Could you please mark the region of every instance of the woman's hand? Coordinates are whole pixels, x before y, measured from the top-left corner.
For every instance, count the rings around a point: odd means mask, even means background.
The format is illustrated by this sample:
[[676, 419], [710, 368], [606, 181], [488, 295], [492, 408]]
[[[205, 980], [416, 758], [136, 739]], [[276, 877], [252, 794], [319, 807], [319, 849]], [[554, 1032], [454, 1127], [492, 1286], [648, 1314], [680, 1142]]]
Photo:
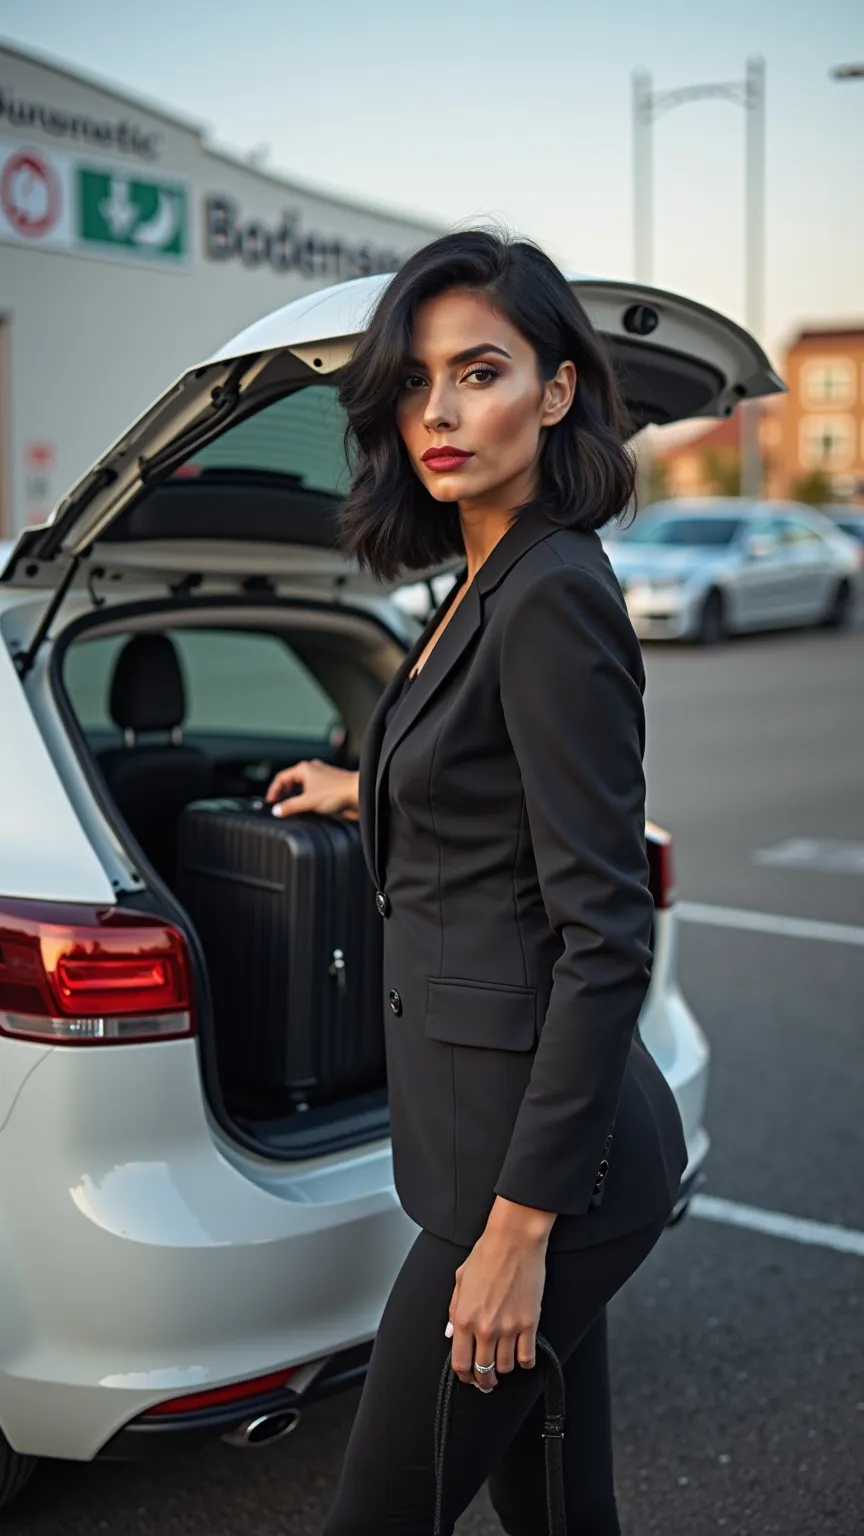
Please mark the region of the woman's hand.
[[[531, 1369], [536, 1361], [536, 1337], [545, 1280], [548, 1239], [556, 1214], [521, 1206], [498, 1196], [482, 1236], [456, 1274], [456, 1282], [449, 1309], [453, 1368], [460, 1380], [490, 1392], [497, 1384], [499, 1375], [511, 1372], [516, 1364]], [[493, 1372], [476, 1373], [475, 1362], [483, 1365], [496, 1364]]]
[[323, 814], [342, 814], [349, 819], [356, 819], [358, 814], [359, 774], [355, 771], [345, 770], [316, 759], [300, 762], [282, 770], [274, 778], [267, 791], [266, 800], [273, 805], [273, 814], [280, 817], [311, 812]]

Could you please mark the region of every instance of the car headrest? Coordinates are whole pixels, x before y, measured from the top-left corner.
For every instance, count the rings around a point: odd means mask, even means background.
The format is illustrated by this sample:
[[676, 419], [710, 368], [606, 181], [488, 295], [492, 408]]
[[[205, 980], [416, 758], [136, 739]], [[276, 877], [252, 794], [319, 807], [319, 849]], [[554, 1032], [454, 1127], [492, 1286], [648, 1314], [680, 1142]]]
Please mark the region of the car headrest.
[[115, 724], [121, 729], [135, 732], [172, 731], [183, 723], [186, 707], [184, 682], [176, 650], [172, 641], [165, 634], [143, 634], [131, 637], [121, 651], [115, 665], [110, 691], [110, 713]]

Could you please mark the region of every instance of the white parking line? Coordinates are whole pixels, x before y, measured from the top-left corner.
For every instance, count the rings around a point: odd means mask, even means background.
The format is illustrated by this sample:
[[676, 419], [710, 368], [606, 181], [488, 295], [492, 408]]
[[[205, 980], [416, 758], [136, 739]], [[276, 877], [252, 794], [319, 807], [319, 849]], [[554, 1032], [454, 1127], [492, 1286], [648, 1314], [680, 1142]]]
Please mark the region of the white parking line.
[[801, 837], [790, 839], [771, 847], [754, 850], [751, 854], [752, 861], [763, 865], [801, 870], [813, 870], [824, 873], [849, 874], [864, 877], [864, 843], [831, 839], [821, 839]]
[[690, 1201], [689, 1214], [714, 1222], [740, 1227], [804, 1244], [822, 1247], [864, 1258], [864, 1232], [749, 1206], [712, 1196], [695, 1194]]
[[720, 926], [797, 938], [839, 943], [864, 947], [864, 927], [851, 926], [830, 922], [806, 919], [694, 902], [683, 901], [678, 903], [675, 910], [682, 921]]

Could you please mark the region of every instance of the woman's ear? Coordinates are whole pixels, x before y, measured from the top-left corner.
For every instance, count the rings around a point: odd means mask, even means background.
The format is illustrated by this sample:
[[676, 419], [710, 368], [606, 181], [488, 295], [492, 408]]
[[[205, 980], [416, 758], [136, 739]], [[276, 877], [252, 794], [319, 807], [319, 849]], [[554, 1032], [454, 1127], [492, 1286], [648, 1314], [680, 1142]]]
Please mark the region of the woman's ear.
[[572, 405], [578, 376], [574, 363], [570, 361], [563, 361], [559, 367], [555, 376], [545, 384], [541, 426], [546, 427], [554, 425], [561, 421]]

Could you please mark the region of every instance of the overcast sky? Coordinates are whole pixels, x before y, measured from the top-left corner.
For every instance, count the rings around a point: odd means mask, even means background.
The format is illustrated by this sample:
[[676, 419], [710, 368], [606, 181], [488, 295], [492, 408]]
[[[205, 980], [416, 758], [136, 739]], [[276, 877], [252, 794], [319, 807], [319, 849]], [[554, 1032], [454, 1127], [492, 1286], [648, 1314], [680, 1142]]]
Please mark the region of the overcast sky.
[[[449, 224], [492, 215], [536, 239], [564, 266], [611, 276], [632, 276], [631, 70], [638, 65], [652, 71], [655, 89], [743, 78], [748, 53], [761, 53], [767, 61], [767, 237], [765, 342], [775, 355], [800, 322], [864, 320], [864, 81], [833, 82], [828, 69], [839, 62], [864, 62], [863, 0], [651, 0], [370, 0], [249, 0], [223, 7], [206, 0], [143, 0], [130, 6], [102, 0], [0, 0], [0, 31], [11, 43], [33, 48], [200, 123], [219, 146], [241, 154], [268, 145], [268, 168], [360, 198], [404, 207]], [[729, 103], [702, 101], [662, 116], [655, 126], [655, 282], [688, 293], [743, 320], [743, 153], [745, 113]]]

